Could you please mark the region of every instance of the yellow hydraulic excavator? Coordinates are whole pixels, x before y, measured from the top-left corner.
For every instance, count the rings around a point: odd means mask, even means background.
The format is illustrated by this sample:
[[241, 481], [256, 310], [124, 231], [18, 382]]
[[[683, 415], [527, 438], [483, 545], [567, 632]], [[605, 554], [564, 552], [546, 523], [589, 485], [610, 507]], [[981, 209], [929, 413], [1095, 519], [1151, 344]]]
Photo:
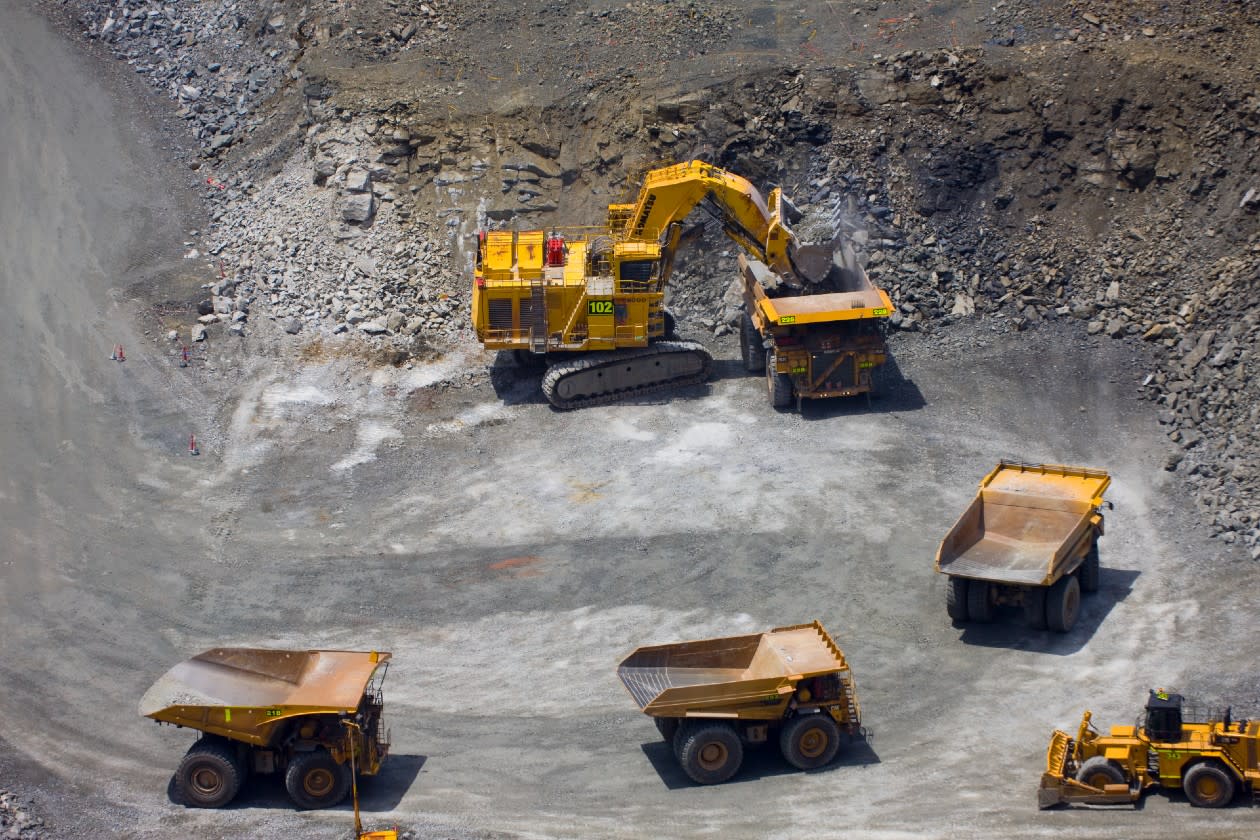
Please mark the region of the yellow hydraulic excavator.
[[712, 358], [700, 343], [672, 338], [672, 320], [663, 308], [664, 292], [687, 215], [699, 205], [719, 219], [726, 234], [791, 287], [821, 281], [833, 268], [832, 244], [802, 245], [789, 227], [800, 214], [777, 187], [765, 199], [748, 180], [705, 162], [696, 160], [648, 172], [634, 203], [609, 204], [606, 222], [597, 227], [523, 231], [483, 231], [479, 235], [472, 300], [473, 325], [483, 346], [544, 360], [550, 365], [541, 385], [549, 401], [561, 410], [616, 400], [705, 380]]

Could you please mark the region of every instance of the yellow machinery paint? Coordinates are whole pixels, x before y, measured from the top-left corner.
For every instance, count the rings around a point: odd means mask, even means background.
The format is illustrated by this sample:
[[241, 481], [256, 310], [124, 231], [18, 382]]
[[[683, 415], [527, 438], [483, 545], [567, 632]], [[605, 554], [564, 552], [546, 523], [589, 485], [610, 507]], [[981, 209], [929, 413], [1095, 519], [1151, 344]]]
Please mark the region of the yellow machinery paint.
[[766, 742], [773, 731], [778, 733], [781, 750], [790, 763], [804, 770], [825, 765], [836, 756], [842, 731], [852, 735], [860, 733], [860, 706], [848, 660], [821, 624], [815, 623], [781, 627], [765, 633], [641, 647], [625, 658], [618, 667], [618, 676], [642, 711], [653, 718], [662, 734], [671, 742], [680, 765], [693, 780], [703, 784], [722, 782], [738, 771], [743, 755], [742, 744]]
[[1183, 696], [1161, 690], [1152, 690], [1139, 726], [1115, 726], [1107, 736], [1092, 728], [1090, 711], [1085, 712], [1075, 737], [1058, 729], [1052, 734], [1038, 796], [1039, 808], [1047, 808], [1060, 804], [1127, 804], [1136, 802], [1147, 788], [1182, 789], [1190, 803], [1198, 807], [1225, 807], [1240, 791], [1255, 790], [1260, 777], [1260, 720], [1238, 718], [1231, 711], [1196, 710], [1186, 705]]
[[[381, 688], [391, 654], [377, 651], [285, 650], [246, 648], [215, 648], [176, 665], [156, 681], [140, 701], [140, 713], [159, 722], [201, 731], [204, 735], [189, 750], [176, 773], [176, 790], [185, 802], [196, 807], [221, 807], [231, 801], [249, 773], [283, 773], [289, 795], [300, 807], [317, 808], [335, 805], [349, 793], [353, 782], [352, 755], [361, 775], [376, 775], [389, 750], [388, 736], [383, 724], [383, 696]], [[341, 726], [345, 720], [355, 724], [351, 730]]]

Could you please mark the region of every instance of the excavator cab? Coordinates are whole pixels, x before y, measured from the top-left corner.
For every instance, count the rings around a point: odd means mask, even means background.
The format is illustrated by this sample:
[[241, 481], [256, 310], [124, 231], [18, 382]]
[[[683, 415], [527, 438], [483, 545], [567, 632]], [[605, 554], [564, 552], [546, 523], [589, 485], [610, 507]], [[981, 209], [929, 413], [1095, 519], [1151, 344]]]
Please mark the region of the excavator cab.
[[1184, 699], [1180, 694], [1166, 692], [1161, 689], [1150, 690], [1146, 711], [1145, 731], [1149, 739], [1158, 742], [1177, 742], [1182, 740], [1183, 707]]

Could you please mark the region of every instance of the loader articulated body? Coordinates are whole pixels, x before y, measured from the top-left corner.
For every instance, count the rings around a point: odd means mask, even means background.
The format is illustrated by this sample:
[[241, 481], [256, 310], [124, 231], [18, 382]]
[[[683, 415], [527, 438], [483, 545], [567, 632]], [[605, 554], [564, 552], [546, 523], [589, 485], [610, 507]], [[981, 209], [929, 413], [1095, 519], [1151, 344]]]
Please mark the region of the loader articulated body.
[[1052, 735], [1038, 797], [1040, 809], [1062, 804], [1133, 804], [1149, 788], [1182, 789], [1190, 803], [1198, 807], [1224, 807], [1241, 791], [1255, 791], [1260, 778], [1260, 720], [1235, 718], [1232, 712], [1199, 711], [1187, 707], [1181, 695], [1153, 689], [1142, 718], [1136, 726], [1115, 726], [1107, 736], [1092, 728], [1090, 711], [1085, 712], [1075, 737], [1057, 729]]

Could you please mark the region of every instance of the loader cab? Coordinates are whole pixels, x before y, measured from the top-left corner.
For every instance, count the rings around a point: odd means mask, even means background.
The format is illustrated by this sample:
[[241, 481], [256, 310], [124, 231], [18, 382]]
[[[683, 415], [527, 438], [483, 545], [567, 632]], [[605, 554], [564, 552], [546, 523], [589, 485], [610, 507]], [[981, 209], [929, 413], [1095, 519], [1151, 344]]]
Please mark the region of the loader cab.
[[1164, 742], [1176, 742], [1182, 740], [1183, 704], [1184, 699], [1181, 695], [1160, 690], [1151, 690], [1146, 708], [1146, 717], [1145, 728], [1147, 736], [1153, 741]]

